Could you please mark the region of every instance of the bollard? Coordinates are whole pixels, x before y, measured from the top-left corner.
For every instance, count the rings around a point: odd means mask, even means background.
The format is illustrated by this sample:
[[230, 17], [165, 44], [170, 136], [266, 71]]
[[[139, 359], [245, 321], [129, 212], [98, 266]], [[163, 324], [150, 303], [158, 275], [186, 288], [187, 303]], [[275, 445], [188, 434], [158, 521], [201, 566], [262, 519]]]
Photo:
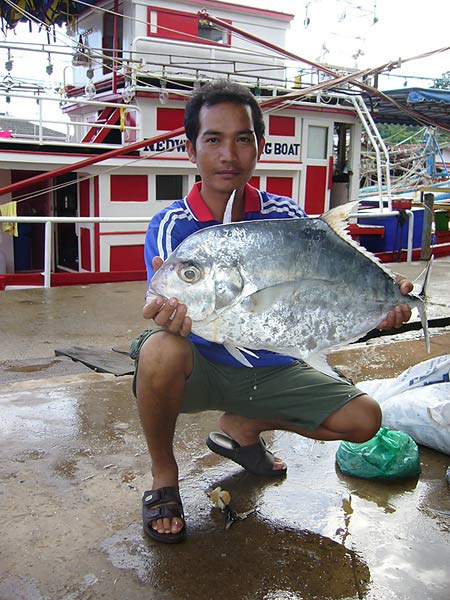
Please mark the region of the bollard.
[[433, 214], [434, 198], [434, 194], [425, 192], [423, 202], [425, 210], [424, 214], [421, 247], [421, 251], [420, 260], [429, 260], [431, 257], [431, 240], [432, 230]]

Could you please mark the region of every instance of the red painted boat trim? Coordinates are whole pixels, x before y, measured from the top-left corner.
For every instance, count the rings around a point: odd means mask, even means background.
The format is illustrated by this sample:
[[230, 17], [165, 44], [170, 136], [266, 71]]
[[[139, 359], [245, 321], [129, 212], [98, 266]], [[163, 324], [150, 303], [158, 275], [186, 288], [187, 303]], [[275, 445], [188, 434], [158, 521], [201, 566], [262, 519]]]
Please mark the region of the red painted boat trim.
[[368, 235], [377, 236], [383, 238], [384, 236], [385, 230], [384, 226], [377, 226], [354, 224], [349, 224], [347, 229], [351, 236], [358, 237], [361, 235]]
[[281, 13], [267, 9], [263, 9], [237, 4], [229, 4], [226, 2], [210, 0], [184, 0], [189, 4], [193, 4], [199, 8], [210, 7], [217, 9], [224, 10], [228, 9], [236, 12], [266, 16], [283, 21], [291, 21], [295, 15], [287, 13]]
[[[124, 272], [120, 271], [112, 272], [60, 272], [51, 274], [51, 286], [54, 287], [95, 284], [120, 282], [135, 281], [145, 281], [147, 277], [146, 270], [130, 271]], [[17, 274], [10, 274], [0, 275], [0, 291], [5, 289], [6, 286], [44, 286], [44, 276], [40, 273], [19, 273]]]
[[[377, 258], [383, 263], [390, 262], [406, 262], [407, 258], [407, 254], [406, 250], [402, 250], [398, 258], [398, 252], [396, 251], [374, 253]], [[450, 256], [450, 243], [445, 244], [440, 244], [432, 246], [431, 251], [433, 257], [437, 257]], [[421, 260], [421, 249], [417, 248], [412, 250], [412, 260], [415, 261]]]

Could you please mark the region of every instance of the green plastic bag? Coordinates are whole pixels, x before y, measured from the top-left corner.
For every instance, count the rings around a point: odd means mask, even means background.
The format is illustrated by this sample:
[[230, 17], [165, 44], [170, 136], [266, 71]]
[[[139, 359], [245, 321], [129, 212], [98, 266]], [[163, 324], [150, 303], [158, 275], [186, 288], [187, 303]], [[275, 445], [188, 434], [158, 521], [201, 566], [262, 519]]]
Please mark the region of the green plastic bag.
[[340, 445], [336, 454], [336, 460], [340, 469], [344, 474], [367, 479], [394, 479], [416, 477], [420, 472], [420, 464], [417, 444], [409, 435], [401, 431], [395, 431], [382, 427], [374, 437], [366, 442], [361, 444], [343, 441]]

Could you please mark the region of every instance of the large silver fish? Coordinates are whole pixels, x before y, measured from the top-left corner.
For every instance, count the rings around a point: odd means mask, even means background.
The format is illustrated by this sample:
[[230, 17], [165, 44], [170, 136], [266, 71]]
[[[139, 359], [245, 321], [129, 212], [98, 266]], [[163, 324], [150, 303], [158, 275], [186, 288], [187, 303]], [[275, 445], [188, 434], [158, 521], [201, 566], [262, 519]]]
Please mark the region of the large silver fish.
[[249, 364], [241, 349], [268, 350], [318, 364], [312, 357], [360, 338], [382, 321], [389, 310], [399, 303], [406, 303], [419, 310], [427, 344], [428, 338], [425, 304], [425, 286], [420, 294], [401, 295], [394, 274], [381, 265], [376, 258], [354, 242], [345, 231], [345, 218], [351, 207], [347, 205], [332, 210], [318, 218], [306, 218], [236, 222], [213, 226], [194, 233], [181, 243], [153, 276], [149, 289], [149, 298], [156, 294], [166, 297], [175, 297], [187, 305], [193, 332], [208, 340], [224, 344], [233, 356], [245, 364]]

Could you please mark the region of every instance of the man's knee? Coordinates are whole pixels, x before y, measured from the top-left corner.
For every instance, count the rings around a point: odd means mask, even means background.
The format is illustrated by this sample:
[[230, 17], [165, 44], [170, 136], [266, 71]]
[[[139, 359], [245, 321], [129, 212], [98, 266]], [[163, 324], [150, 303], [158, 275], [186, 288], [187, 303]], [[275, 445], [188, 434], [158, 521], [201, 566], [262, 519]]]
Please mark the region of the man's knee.
[[163, 331], [158, 331], [149, 337], [143, 344], [139, 353], [139, 359], [138, 374], [155, 375], [162, 372], [170, 372], [174, 378], [179, 373], [185, 377], [189, 375], [192, 370], [193, 359], [192, 358], [192, 351], [190, 343], [186, 338]]
[[378, 431], [381, 426], [381, 421], [382, 415], [381, 410], [377, 402], [369, 396], [364, 394], [356, 397], [348, 402], [324, 421], [323, 425], [333, 432], [338, 436], [336, 439], [342, 439], [350, 442], [361, 443], [371, 439]]
[[375, 400], [368, 396], [364, 395], [357, 398], [354, 400], [359, 400], [357, 410], [355, 410], [355, 414], [354, 427], [350, 434], [350, 439], [348, 440], [357, 443], [363, 443], [374, 437], [381, 427], [382, 418], [382, 414], [380, 406]]

